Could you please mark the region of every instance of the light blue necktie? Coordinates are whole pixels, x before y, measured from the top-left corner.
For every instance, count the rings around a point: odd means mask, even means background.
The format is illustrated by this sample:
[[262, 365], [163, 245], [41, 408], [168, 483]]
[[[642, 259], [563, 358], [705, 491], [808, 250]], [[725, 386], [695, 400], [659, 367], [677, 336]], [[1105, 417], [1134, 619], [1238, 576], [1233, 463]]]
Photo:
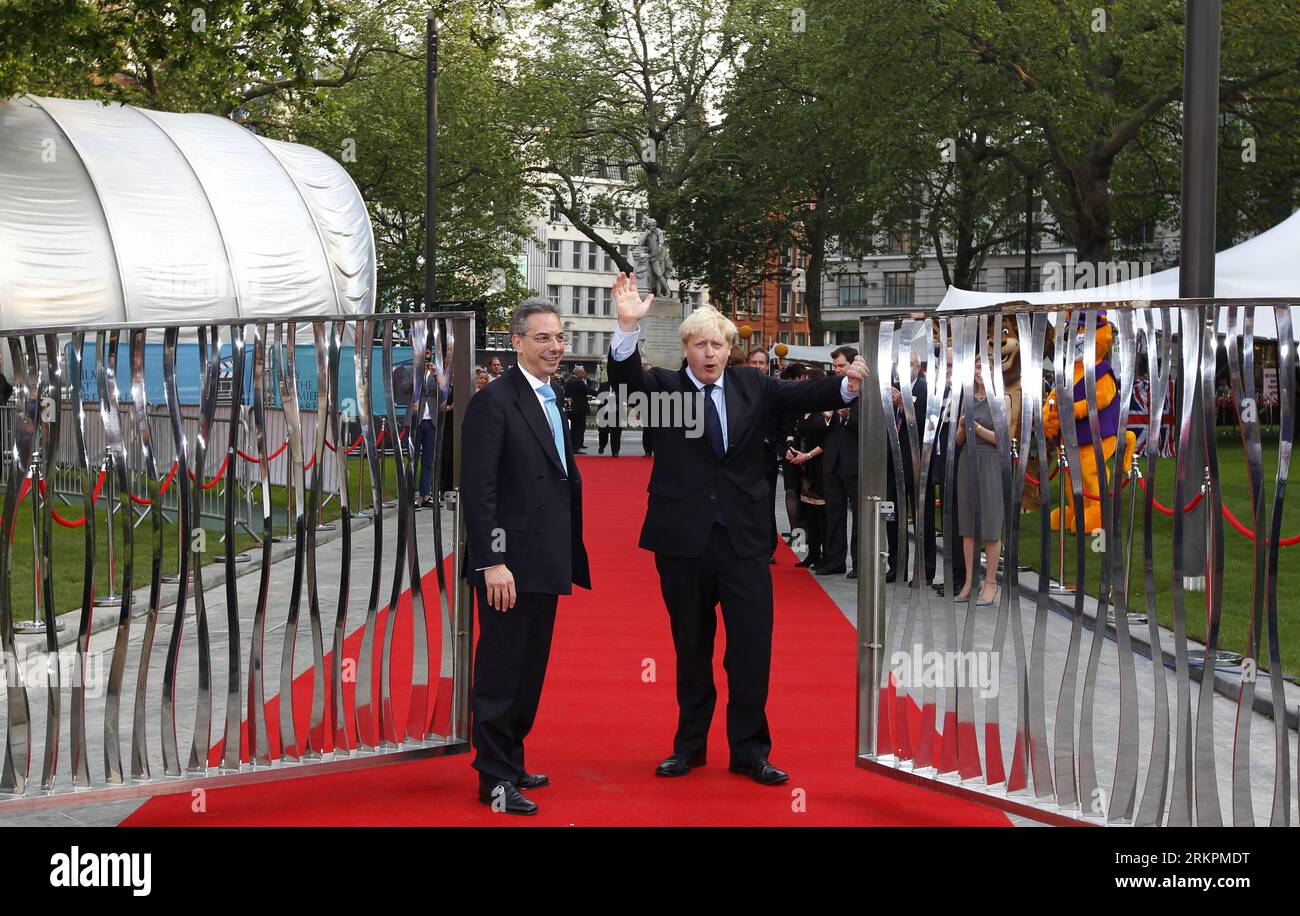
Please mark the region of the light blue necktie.
[[547, 416], [561, 465], [565, 467], [567, 474], [567, 463], [565, 459], [564, 434], [562, 422], [556, 401], [556, 394], [554, 388], [549, 384], [545, 384], [538, 389], [545, 402]]

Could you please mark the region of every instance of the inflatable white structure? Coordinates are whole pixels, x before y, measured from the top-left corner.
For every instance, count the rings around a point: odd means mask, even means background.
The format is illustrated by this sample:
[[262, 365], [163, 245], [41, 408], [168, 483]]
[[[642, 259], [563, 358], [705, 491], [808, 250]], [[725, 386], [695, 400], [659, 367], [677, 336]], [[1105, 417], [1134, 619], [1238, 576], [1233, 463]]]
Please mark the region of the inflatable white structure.
[[375, 310], [376, 251], [366, 206], [350, 176], [337, 162], [316, 149], [260, 137], [229, 120], [210, 115], [157, 112], [114, 103], [23, 96], [0, 104], [0, 328], [286, 317], [331, 314], [369, 314]]

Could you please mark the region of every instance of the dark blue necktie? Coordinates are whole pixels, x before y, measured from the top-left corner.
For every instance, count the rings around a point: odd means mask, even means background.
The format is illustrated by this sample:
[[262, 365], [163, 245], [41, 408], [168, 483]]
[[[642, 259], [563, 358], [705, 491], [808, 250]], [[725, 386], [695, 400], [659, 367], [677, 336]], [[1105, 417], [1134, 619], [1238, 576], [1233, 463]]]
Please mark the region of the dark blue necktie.
[[[725, 446], [719, 412], [711, 396], [717, 384], [708, 384], [704, 386], [705, 404], [705, 430], [711, 447], [718, 460], [722, 459], [725, 453]], [[720, 499], [715, 494], [714, 499], [714, 519], [719, 525], [724, 525]]]
[[717, 388], [716, 384], [706, 384], [704, 388], [705, 400], [705, 428], [711, 446], [717, 458], [721, 460], [725, 453], [725, 446], [720, 417], [715, 403], [712, 398], [712, 393]]

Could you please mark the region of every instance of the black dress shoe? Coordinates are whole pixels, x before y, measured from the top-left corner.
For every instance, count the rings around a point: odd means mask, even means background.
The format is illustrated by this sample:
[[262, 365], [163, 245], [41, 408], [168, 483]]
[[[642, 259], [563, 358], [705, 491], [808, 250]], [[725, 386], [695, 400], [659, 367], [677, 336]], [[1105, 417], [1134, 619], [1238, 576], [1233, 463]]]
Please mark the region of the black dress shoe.
[[818, 565], [822, 561], [819, 555], [810, 554], [809, 556], [795, 565], [801, 568], [812, 568]]
[[545, 774], [525, 774], [517, 780], [516, 785], [521, 789], [532, 789], [549, 786], [549, 777]]
[[732, 763], [729, 767], [730, 772], [748, 776], [758, 783], [765, 785], [778, 785], [788, 780], [788, 774], [772, 765], [765, 759], [760, 759], [750, 764], [742, 764]]
[[835, 565], [820, 565], [814, 568], [813, 572], [818, 575], [841, 575], [846, 573], [846, 566], [843, 564]]
[[851, 569], [846, 573], [846, 578], [851, 579], [856, 579], [858, 578], [856, 569]]
[[479, 794], [479, 801], [486, 805], [493, 806], [493, 810], [516, 815], [534, 815], [538, 813], [538, 806], [521, 793], [513, 783], [501, 782], [491, 787], [480, 785]]
[[705, 765], [707, 759], [703, 756], [691, 757], [674, 753], [660, 763], [655, 771], [657, 776], [674, 777], [687, 775], [691, 769]]
[[774, 555], [770, 555], [769, 558], [769, 565], [773, 565], [777, 562]]

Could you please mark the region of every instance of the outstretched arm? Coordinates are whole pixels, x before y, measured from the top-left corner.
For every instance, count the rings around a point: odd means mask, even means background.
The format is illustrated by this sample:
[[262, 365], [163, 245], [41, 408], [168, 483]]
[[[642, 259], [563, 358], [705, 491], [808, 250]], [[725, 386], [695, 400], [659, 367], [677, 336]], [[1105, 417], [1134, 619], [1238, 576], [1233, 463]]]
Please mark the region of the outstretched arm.
[[810, 412], [843, 408], [852, 403], [859, 397], [863, 381], [870, 377], [869, 369], [859, 356], [848, 368], [844, 376], [808, 381], [770, 380], [774, 393], [772, 408], [777, 413]]

